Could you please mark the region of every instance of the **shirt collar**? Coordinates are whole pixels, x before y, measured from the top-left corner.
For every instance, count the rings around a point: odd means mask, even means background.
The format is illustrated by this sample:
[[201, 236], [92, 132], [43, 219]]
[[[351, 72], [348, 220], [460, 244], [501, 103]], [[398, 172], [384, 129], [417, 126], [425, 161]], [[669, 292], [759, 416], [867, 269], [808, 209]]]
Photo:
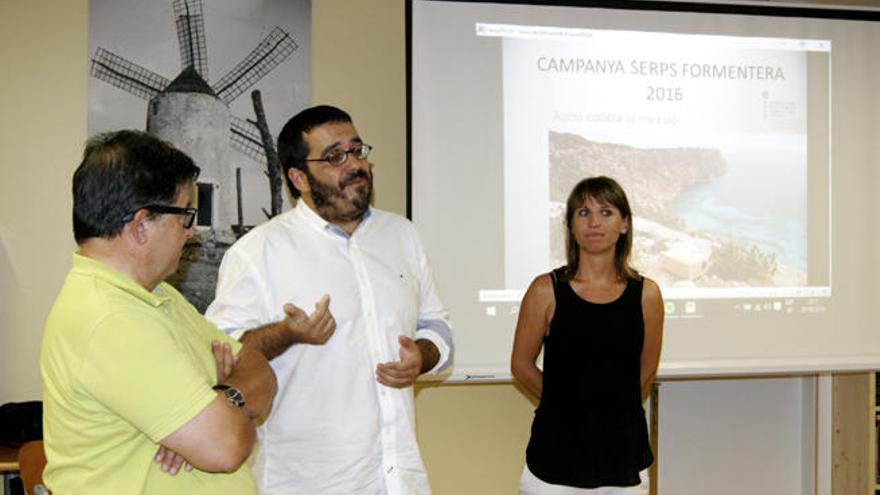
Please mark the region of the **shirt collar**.
[[[336, 225], [327, 221], [316, 212], [304, 201], [299, 199], [294, 209], [299, 215], [311, 225], [317, 229], [347, 239], [350, 237], [346, 232]], [[358, 232], [372, 216], [372, 207], [368, 207], [362, 216], [360, 222], [354, 232]]]
[[125, 274], [102, 262], [75, 252], [73, 255], [71, 273], [95, 278], [105, 282], [143, 301], [152, 306], [157, 307], [171, 299], [170, 295], [165, 282], [159, 283], [152, 292], [147, 290]]

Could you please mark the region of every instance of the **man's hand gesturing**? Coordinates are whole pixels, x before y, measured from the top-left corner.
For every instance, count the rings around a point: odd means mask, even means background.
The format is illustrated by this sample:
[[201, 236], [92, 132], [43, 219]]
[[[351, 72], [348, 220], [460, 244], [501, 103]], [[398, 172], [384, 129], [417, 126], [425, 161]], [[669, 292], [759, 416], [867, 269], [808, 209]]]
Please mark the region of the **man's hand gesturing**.
[[399, 355], [401, 360], [397, 361], [379, 363], [376, 368], [376, 378], [378, 382], [384, 385], [395, 388], [404, 388], [413, 385], [421, 372], [422, 364], [422, 354], [417, 344], [410, 338], [402, 335], [397, 338], [400, 345]]
[[336, 325], [335, 321], [329, 310], [330, 296], [325, 294], [315, 305], [315, 310], [308, 316], [303, 310], [291, 303], [285, 304], [283, 308], [285, 313], [285, 317], [282, 323], [294, 343], [302, 343], [320, 345], [326, 343], [335, 331]]
[[283, 305], [284, 318], [275, 322], [248, 331], [243, 334], [240, 340], [244, 345], [262, 353], [266, 359], [270, 361], [284, 352], [291, 346], [297, 344], [324, 345], [335, 331], [336, 325], [335, 321], [329, 310], [330, 296], [325, 294], [315, 305], [315, 309], [310, 316], [291, 302]]

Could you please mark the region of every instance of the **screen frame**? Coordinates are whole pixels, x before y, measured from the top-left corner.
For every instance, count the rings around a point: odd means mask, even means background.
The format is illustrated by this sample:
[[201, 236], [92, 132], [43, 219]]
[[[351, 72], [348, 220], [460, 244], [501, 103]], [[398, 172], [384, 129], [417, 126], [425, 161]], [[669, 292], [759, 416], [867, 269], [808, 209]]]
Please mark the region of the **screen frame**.
[[[614, 0], [608, 1], [586, 0], [552, 1], [506, 0], [503, 4], [563, 7], [579, 7], [610, 10], [634, 10], [648, 12], [664, 12], [744, 15], [770, 17], [880, 22], [880, 8], [846, 5], [820, 4], [808, 5], [796, 3], [769, 5], [765, 3], [743, 2], [709, 2], [630, 0]], [[813, 357], [776, 360], [769, 364], [762, 359], [751, 361], [747, 359], [711, 360], [706, 363], [695, 361], [678, 366], [661, 366], [658, 377], [664, 379], [683, 379], [742, 376], [794, 376], [839, 371], [852, 372], [876, 369], [880, 364], [880, 356], [864, 356], [837, 358]], [[483, 4], [500, 3], [487, 0], [405, 0], [405, 19], [406, 149], [406, 217], [413, 220], [413, 117], [412, 113], [413, 77], [413, 9], [415, 4], [440, 3]], [[513, 378], [509, 373], [492, 370], [482, 373], [480, 369], [466, 369], [452, 374], [435, 377], [427, 377], [427, 381], [439, 381], [467, 383], [482, 382], [508, 382]]]

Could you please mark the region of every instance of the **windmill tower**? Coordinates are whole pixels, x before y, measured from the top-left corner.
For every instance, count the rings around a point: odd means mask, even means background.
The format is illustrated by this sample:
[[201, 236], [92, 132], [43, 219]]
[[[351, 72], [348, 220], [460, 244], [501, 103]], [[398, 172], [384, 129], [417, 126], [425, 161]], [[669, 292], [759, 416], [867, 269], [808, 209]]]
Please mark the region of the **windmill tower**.
[[256, 48], [227, 74], [213, 84], [209, 85], [205, 28], [202, 0], [173, 0], [172, 4], [180, 52], [181, 73], [172, 81], [103, 48], [98, 48], [90, 63], [92, 76], [148, 101], [146, 128], [148, 132], [173, 144], [190, 155], [202, 170], [199, 183], [199, 216], [197, 224], [200, 232], [221, 243], [231, 243], [235, 237], [234, 230], [241, 227], [239, 200], [237, 186], [234, 148], [256, 162], [265, 163], [266, 157], [259, 131], [251, 122], [231, 114], [229, 104], [288, 58], [297, 46], [288, 33], [277, 26], [258, 44]]

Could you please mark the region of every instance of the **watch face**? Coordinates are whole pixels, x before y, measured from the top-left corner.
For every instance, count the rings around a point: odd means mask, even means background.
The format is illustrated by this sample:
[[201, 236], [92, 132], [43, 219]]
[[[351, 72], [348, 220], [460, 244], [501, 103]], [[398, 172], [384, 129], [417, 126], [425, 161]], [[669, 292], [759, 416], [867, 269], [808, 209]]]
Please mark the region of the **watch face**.
[[243, 407], [245, 403], [244, 397], [242, 393], [239, 389], [223, 384], [218, 384], [213, 387], [213, 389], [223, 391], [229, 403], [237, 407]]
[[229, 387], [226, 391], [226, 396], [230, 403], [238, 407], [243, 407], [245, 404], [244, 396], [239, 389], [233, 387]]

